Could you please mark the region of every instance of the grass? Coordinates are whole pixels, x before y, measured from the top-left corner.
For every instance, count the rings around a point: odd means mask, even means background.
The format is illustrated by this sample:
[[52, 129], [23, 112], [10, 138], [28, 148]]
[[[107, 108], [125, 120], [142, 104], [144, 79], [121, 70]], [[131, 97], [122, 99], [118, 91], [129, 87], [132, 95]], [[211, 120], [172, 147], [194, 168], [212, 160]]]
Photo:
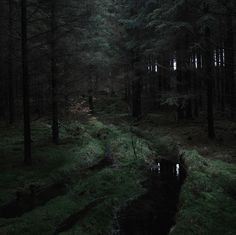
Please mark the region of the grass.
[[[70, 139], [66, 145], [53, 146], [49, 138], [50, 130], [42, 123], [37, 123], [33, 125], [32, 137], [33, 141], [32, 151], [33, 159], [33, 167], [27, 167], [23, 165], [23, 159], [21, 129], [17, 129], [14, 127], [10, 129], [1, 129], [1, 155], [0, 162], [1, 166], [0, 177], [0, 184], [1, 188], [0, 199], [0, 205], [10, 200], [15, 196], [13, 192], [14, 192], [20, 188], [25, 188], [32, 184], [39, 184], [42, 182], [45, 184], [51, 181], [52, 176], [58, 172], [63, 171], [70, 167], [73, 164], [78, 163], [78, 156], [76, 151], [76, 146]], [[66, 141], [69, 136], [62, 136], [62, 141]], [[91, 142], [84, 148], [88, 148], [95, 143]], [[97, 148], [94, 152], [97, 152]]]
[[[110, 234], [115, 211], [130, 201], [140, 196], [145, 191], [141, 184], [144, 180], [144, 165], [150, 163], [156, 156], [173, 159], [179, 156], [184, 160], [187, 172], [187, 177], [180, 195], [179, 210], [176, 216], [177, 225], [172, 229], [171, 235], [230, 235], [236, 234], [236, 205], [235, 201], [236, 195], [236, 167], [232, 158], [234, 150], [231, 133], [228, 134], [222, 126], [221, 121], [217, 122], [217, 134], [223, 136], [224, 142], [206, 140], [204, 128], [200, 128], [202, 124], [183, 123], [179, 124], [174, 122], [171, 117], [165, 118], [161, 115], [151, 115], [140, 125], [131, 129], [127, 119], [126, 111], [120, 99], [116, 97], [108, 99], [108, 103], [100, 116], [101, 120], [104, 116], [110, 123], [114, 121], [117, 125], [105, 124], [93, 117], [86, 123], [68, 122], [61, 129], [61, 144], [55, 147], [50, 140], [50, 127], [41, 121], [33, 124], [33, 154], [34, 164], [31, 168], [23, 166], [22, 161], [23, 157], [22, 150], [22, 130], [19, 126], [7, 128], [0, 124], [0, 149], [1, 153], [0, 162], [0, 206], [14, 198], [16, 190], [26, 189], [31, 184], [49, 184], [67, 179], [67, 191], [65, 195], [58, 196], [47, 202], [44, 206], [38, 207], [20, 217], [11, 219], [0, 219], [0, 234], [7, 235], [42, 235], [51, 235], [58, 227], [64, 221], [70, 216], [86, 209], [87, 206], [97, 200], [99, 201], [93, 207], [81, 214], [75, 224], [68, 230], [60, 234], [69, 235], [75, 234], [86, 235]], [[85, 175], [79, 175], [83, 170], [95, 164], [107, 154], [114, 160], [113, 166], [93, 171], [87, 171]], [[100, 108], [104, 106], [104, 100], [95, 100]], [[114, 115], [118, 108], [120, 115]], [[231, 129], [235, 127], [232, 123]]]
[[152, 142], [152, 146], [157, 149], [157, 153], [161, 158], [164, 154], [171, 159], [177, 156], [183, 160], [186, 166], [187, 176], [180, 195], [179, 211], [176, 217], [176, 225], [172, 230], [171, 235], [195, 235], [213, 235], [227, 235], [236, 234], [236, 200], [236, 167], [234, 163], [228, 162], [223, 158], [222, 160], [216, 159], [210, 156], [205, 157], [198, 153], [197, 147], [194, 149], [182, 141], [180, 136], [172, 131], [171, 133], [165, 134], [158, 128], [152, 127], [152, 131], [143, 131], [145, 128], [137, 128], [136, 132], [140, 135]]
[[[87, 122], [82, 124], [74, 123], [66, 123], [66, 130], [62, 129], [61, 144], [54, 147], [49, 138], [50, 134], [50, 130], [45, 123], [33, 123], [33, 155], [34, 163], [32, 167], [25, 167], [22, 163], [22, 140], [20, 128], [4, 129], [2, 126], [1, 133], [1, 151], [4, 151], [4, 155], [0, 158], [1, 163], [0, 184], [1, 188], [0, 199], [0, 206], [14, 198], [16, 190], [22, 190], [27, 189], [30, 184], [44, 185], [51, 184], [62, 181], [69, 178], [66, 194], [58, 196], [50, 200], [43, 206], [38, 207], [18, 218], [6, 219], [0, 219], [0, 234], [13, 235], [52, 234], [60, 224], [70, 216], [81, 211], [92, 202], [102, 198], [104, 199], [92, 208], [83, 216], [67, 231], [61, 234], [75, 234], [88, 235], [103, 234], [111, 230], [114, 214], [114, 210], [124, 205], [127, 201], [137, 197], [142, 194], [144, 190], [141, 184], [144, 179], [142, 170], [140, 167], [152, 153], [145, 141], [128, 132], [123, 131], [113, 125], [106, 125], [93, 118]], [[110, 155], [114, 162], [113, 167], [106, 167], [103, 169], [93, 171], [89, 171], [84, 175], [80, 176], [79, 172], [95, 164], [104, 157], [107, 147]], [[69, 130], [80, 130], [77, 135]], [[17, 142], [18, 147], [17, 150], [13, 150]], [[139, 154], [134, 155], [134, 147]]]
[[[151, 114], [147, 116], [145, 120], [138, 125], [133, 131], [135, 135], [147, 140], [150, 147], [154, 149], [159, 157], [167, 157], [171, 159], [177, 156], [182, 157], [185, 163], [187, 172], [187, 176], [180, 195], [179, 211], [176, 216], [177, 224], [172, 230], [171, 235], [213, 235], [227, 235], [236, 234], [236, 174], [235, 155], [236, 151], [235, 146], [235, 132], [236, 128], [235, 123], [225, 120], [217, 119], [215, 123], [217, 138], [213, 141], [207, 139], [207, 130], [205, 119], [200, 118], [197, 122], [193, 121], [175, 122], [173, 113], [163, 113], [159, 112], [158, 114]], [[118, 123], [115, 115], [108, 117], [105, 116], [108, 121], [115, 123], [119, 126], [122, 125], [125, 130], [129, 124], [127, 116], [124, 116]]]
[[187, 167], [188, 176], [181, 192], [181, 207], [177, 217], [177, 225], [172, 234], [174, 235], [187, 234], [196, 234], [209, 235], [213, 234], [220, 235], [222, 234], [229, 235], [236, 233], [236, 227], [235, 223], [236, 219], [236, 204], [235, 200], [236, 190], [235, 188], [236, 184], [236, 167], [232, 165], [219, 160], [209, 160], [204, 158], [195, 151], [182, 151], [183, 158]]

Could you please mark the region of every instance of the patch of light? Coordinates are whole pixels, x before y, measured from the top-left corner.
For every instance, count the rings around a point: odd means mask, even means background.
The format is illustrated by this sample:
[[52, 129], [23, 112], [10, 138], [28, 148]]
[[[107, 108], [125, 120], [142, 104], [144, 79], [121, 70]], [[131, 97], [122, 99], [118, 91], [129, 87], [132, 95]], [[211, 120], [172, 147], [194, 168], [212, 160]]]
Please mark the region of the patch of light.
[[[219, 56], [218, 60], [219, 58], [219, 66], [221, 66], [222, 65], [221, 56]], [[218, 51], [219, 55], [220, 55], [220, 48]]]
[[195, 57], [195, 67], [197, 70], [198, 66], [198, 59], [196, 55]]
[[160, 163], [156, 164], [152, 166], [151, 166], [150, 170], [153, 172], [154, 172], [158, 171], [156, 172], [160, 173], [161, 167]]
[[223, 66], [225, 66], [225, 49], [223, 49], [222, 52], [223, 57], [223, 61], [222, 62]]
[[176, 71], [177, 69], [177, 63], [176, 59], [173, 59], [173, 70]]
[[178, 164], [176, 164], [176, 175], [179, 176], [180, 172], [180, 165]]
[[155, 72], [158, 72], [158, 65], [156, 63], [155, 68]]
[[217, 53], [215, 49], [214, 52], [214, 62], [216, 68], [217, 66], [217, 62], [218, 64], [217, 57]]
[[158, 173], [160, 173], [161, 169], [161, 164], [159, 162], [157, 166], [158, 166]]

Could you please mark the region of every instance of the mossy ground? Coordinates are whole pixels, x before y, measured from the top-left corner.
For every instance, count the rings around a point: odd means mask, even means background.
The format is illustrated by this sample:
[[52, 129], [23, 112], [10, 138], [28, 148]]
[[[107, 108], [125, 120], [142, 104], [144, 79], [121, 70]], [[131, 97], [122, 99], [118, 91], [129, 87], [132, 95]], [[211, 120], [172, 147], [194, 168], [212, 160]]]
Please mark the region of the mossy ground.
[[188, 174], [180, 196], [180, 209], [177, 215], [177, 224], [172, 233], [173, 235], [188, 234], [198, 234], [209, 235], [214, 234], [218, 235], [225, 234], [229, 235], [236, 233], [236, 227], [235, 223], [236, 215], [236, 205], [235, 198], [236, 192], [235, 188], [236, 182], [236, 167], [231, 164], [218, 160], [213, 160], [205, 159], [194, 150], [188, 150], [181, 153], [185, 162]]
[[[150, 146], [155, 149], [157, 156], [170, 158], [178, 156], [182, 158], [185, 163], [187, 172], [187, 176], [180, 195], [179, 211], [176, 217], [177, 224], [172, 230], [171, 235], [214, 235], [227, 235], [236, 234], [236, 163], [235, 159], [236, 153], [236, 127], [235, 123], [231, 121], [227, 121], [217, 117], [215, 125], [217, 138], [214, 140], [207, 139], [207, 129], [205, 117], [200, 117], [198, 121], [188, 120], [176, 122], [174, 113], [160, 112], [156, 114], [150, 114], [143, 118], [142, 122], [138, 122], [132, 131], [138, 136], [147, 140]], [[119, 114], [120, 121], [117, 123], [117, 114], [113, 117], [109, 115], [105, 117], [108, 122], [113, 122], [124, 127], [132, 123], [126, 114]]]
[[[233, 142], [235, 128], [234, 124], [230, 122], [230, 130], [224, 128], [221, 121], [217, 121], [217, 132], [218, 140], [209, 142], [206, 137], [205, 126], [201, 123], [188, 122], [177, 123], [171, 118], [164, 118], [166, 114], [150, 115], [134, 127], [127, 114], [127, 108], [119, 97], [97, 99], [95, 106], [100, 120], [93, 118], [83, 124], [75, 122], [64, 123], [61, 129], [61, 140], [58, 146], [52, 145], [50, 137], [50, 128], [44, 121], [33, 123], [33, 167], [27, 167], [23, 166], [23, 149], [22, 128], [17, 126], [12, 127], [0, 126], [0, 149], [1, 153], [0, 164], [0, 206], [13, 199], [17, 190], [27, 189], [31, 184], [46, 185], [67, 179], [67, 190], [65, 194], [52, 199], [42, 206], [36, 208], [17, 218], [7, 219], [0, 219], [0, 234], [7, 235], [13, 235], [52, 234], [66, 218], [84, 209], [88, 205], [98, 199], [97, 204], [84, 213], [72, 227], [61, 234], [101, 235], [110, 234], [114, 211], [131, 200], [141, 195], [144, 191], [142, 185], [145, 175], [143, 170], [145, 164], [153, 160], [153, 149], [156, 156], [173, 158], [181, 154], [187, 169], [187, 177], [180, 195], [179, 211], [176, 217], [177, 223], [170, 234], [177, 235], [190, 235], [194, 234], [205, 235], [225, 235], [236, 234], [236, 201], [236, 183], [235, 146]], [[95, 164], [107, 154], [113, 159], [113, 165], [79, 175], [83, 170]]]
[[[196, 126], [191, 128], [183, 125], [182, 129], [170, 127], [157, 127], [149, 122], [145, 121], [135, 131], [152, 142], [153, 146], [157, 151], [157, 155], [161, 157], [166, 153], [169, 158], [173, 156], [178, 156], [184, 161], [186, 169], [187, 176], [180, 195], [179, 210], [176, 216], [176, 226], [172, 228], [171, 235], [192, 235], [196, 234], [203, 235], [227, 235], [236, 234], [236, 166], [232, 154], [235, 150], [235, 146], [228, 143], [222, 144], [218, 147], [218, 141], [189, 141], [185, 134], [196, 136], [200, 139], [207, 139], [203, 136], [198, 136], [202, 129]], [[190, 132], [193, 128], [198, 134]], [[144, 131], [146, 124], [151, 125]], [[201, 152], [202, 149], [206, 150]]]
[[[19, 217], [10, 219], [0, 219], [0, 234], [25, 235], [40, 234], [52, 234], [63, 221], [71, 215], [83, 210], [89, 204], [94, 201], [102, 199], [82, 217], [69, 229], [61, 234], [77, 234], [86, 235], [105, 234], [110, 232], [115, 210], [121, 206], [125, 205], [127, 201], [137, 197], [145, 191], [141, 184], [144, 179], [141, 167], [145, 161], [152, 153], [146, 142], [141, 139], [121, 130], [113, 125], [105, 125], [92, 117], [88, 122], [81, 124], [75, 122], [64, 124], [65, 129], [61, 128], [61, 139], [60, 144], [56, 146], [51, 143], [49, 126], [43, 122], [33, 123], [33, 167], [25, 167], [22, 162], [23, 158], [22, 147], [22, 129], [18, 127], [6, 128], [1, 126], [1, 159], [0, 184], [1, 188], [0, 199], [0, 206], [10, 201], [15, 198], [15, 192], [19, 190], [27, 190], [30, 185], [44, 185], [51, 184], [67, 179], [67, 191], [65, 195], [58, 196], [50, 200], [44, 205], [36, 208], [31, 211], [26, 213]], [[98, 170], [83, 171], [104, 158], [107, 153], [114, 162], [112, 166], [108, 166]], [[134, 154], [134, 142], [136, 147], [137, 154]], [[80, 177], [79, 171], [83, 172], [83, 176]], [[78, 130], [76, 135], [74, 130]]]

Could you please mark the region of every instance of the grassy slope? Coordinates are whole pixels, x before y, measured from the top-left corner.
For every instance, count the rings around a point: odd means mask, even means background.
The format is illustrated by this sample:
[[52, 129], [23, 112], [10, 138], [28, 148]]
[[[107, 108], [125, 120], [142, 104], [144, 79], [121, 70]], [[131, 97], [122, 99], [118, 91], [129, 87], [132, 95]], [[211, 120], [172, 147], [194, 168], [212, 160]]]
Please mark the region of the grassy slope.
[[235, 199], [236, 193], [236, 167], [232, 165], [219, 160], [209, 160], [204, 158], [196, 151], [191, 150], [187, 151], [186, 150], [182, 152], [183, 158], [187, 167], [188, 176], [182, 190], [181, 197], [181, 207], [177, 217], [177, 225], [172, 234], [174, 235], [189, 234], [198, 234], [205, 235], [210, 234], [220, 235], [222, 234], [227, 235], [236, 234], [236, 203]]
[[[48, 126], [43, 123], [37, 123], [33, 125], [33, 153], [34, 163], [33, 167], [24, 167], [22, 164], [22, 145], [21, 130], [18, 128], [10, 128], [1, 127], [1, 148], [0, 181], [1, 190], [0, 197], [0, 206], [15, 197], [16, 190], [27, 189], [30, 184], [43, 185], [52, 184], [53, 182], [62, 181], [66, 178], [71, 178], [71, 183], [68, 184], [66, 195], [56, 197], [49, 201], [45, 205], [34, 209], [18, 218], [8, 219], [0, 219], [0, 234], [13, 235], [52, 234], [67, 217], [82, 210], [93, 201], [100, 200], [96, 205], [79, 218], [75, 226], [63, 234], [75, 234], [88, 235], [103, 234], [111, 229], [114, 212], [114, 210], [127, 202], [127, 200], [131, 200], [144, 192], [141, 183], [144, 180], [140, 166], [144, 164], [144, 160], [152, 153], [144, 141], [135, 137], [135, 141], [139, 143], [137, 148], [138, 152], [137, 156], [134, 155], [130, 133], [121, 131], [117, 128], [111, 125], [105, 125], [94, 119], [82, 125], [74, 124], [67, 124], [67, 129], [73, 130], [71, 133], [62, 129], [62, 142], [60, 146], [55, 146], [50, 143], [49, 137], [50, 131]], [[113, 167], [106, 167], [102, 169], [88, 172], [82, 177], [78, 176], [78, 172], [94, 164], [100, 159], [104, 158], [104, 152], [107, 151], [105, 146], [109, 146], [110, 155], [114, 161]], [[103, 132], [109, 138], [105, 139], [100, 137]], [[79, 130], [76, 136], [74, 130]]]

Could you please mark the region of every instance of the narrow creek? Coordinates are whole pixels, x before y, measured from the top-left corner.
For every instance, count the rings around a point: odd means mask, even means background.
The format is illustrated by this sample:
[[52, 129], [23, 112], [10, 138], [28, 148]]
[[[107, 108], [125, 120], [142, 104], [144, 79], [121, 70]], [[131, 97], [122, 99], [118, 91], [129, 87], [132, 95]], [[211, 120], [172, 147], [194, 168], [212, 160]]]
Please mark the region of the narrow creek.
[[165, 160], [160, 160], [148, 173], [148, 179], [143, 186], [148, 190], [145, 194], [139, 198], [133, 201], [125, 208], [120, 211], [117, 220], [117, 228], [113, 230], [113, 235], [167, 235], [175, 224], [175, 216], [177, 212], [180, 190], [186, 175], [183, 165], [180, 163], [175, 163]]

